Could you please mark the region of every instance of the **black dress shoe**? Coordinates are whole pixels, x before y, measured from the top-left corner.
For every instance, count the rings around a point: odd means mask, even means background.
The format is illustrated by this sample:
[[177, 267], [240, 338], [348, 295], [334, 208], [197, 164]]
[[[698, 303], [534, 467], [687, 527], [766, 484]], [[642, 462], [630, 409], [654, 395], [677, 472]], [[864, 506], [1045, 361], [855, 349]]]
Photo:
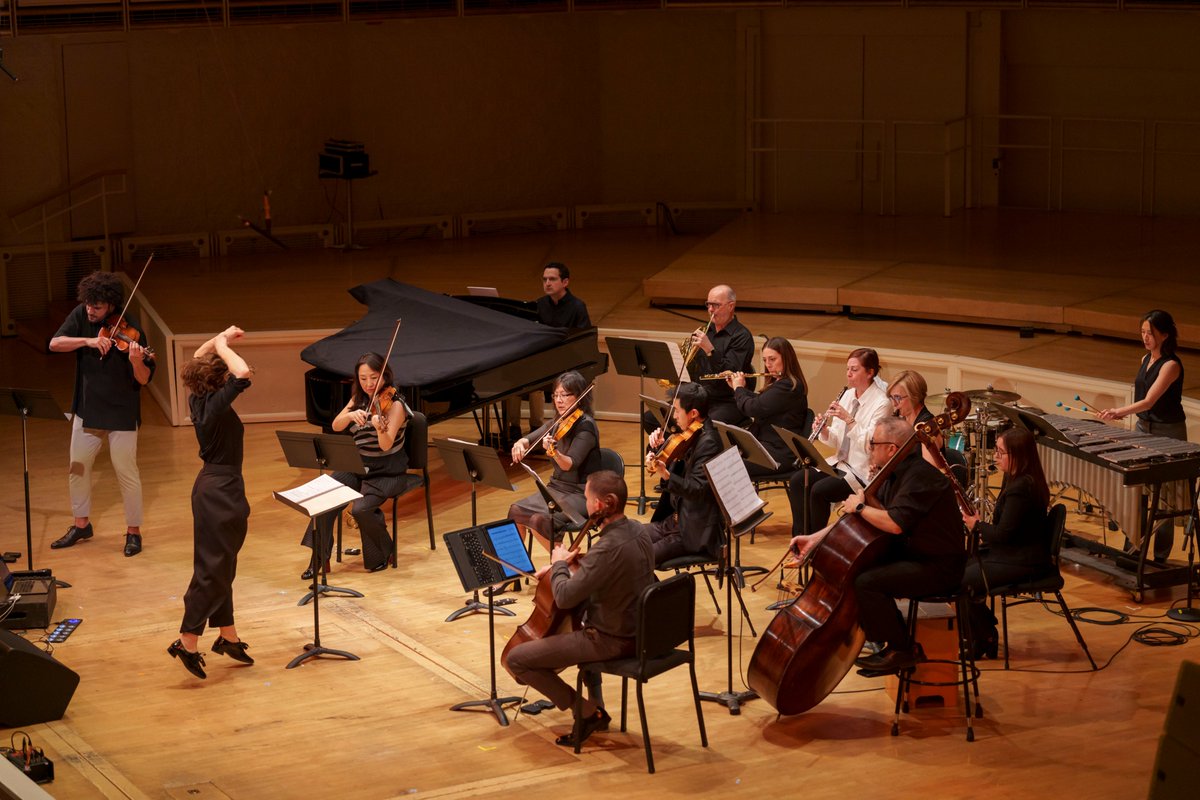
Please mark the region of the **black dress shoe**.
[[211, 646], [212, 652], [224, 655], [245, 664], [254, 664], [254, 659], [245, 652], [249, 645], [243, 641], [232, 642], [227, 640], [222, 636], [218, 636]]
[[125, 544], [123, 552], [125, 557], [131, 557], [139, 554], [142, 550], [142, 538], [140, 534], [131, 533], [127, 532], [125, 536]]
[[187, 670], [195, 676], [201, 679], [206, 679], [206, 674], [204, 670], [205, 662], [203, 655], [198, 652], [190, 652], [185, 649], [180, 639], [176, 639], [167, 649], [168, 654], [175, 658], [179, 658]]
[[[602, 727], [606, 730], [611, 720], [610, 715], [602, 708], [598, 708], [596, 713], [582, 720], [578, 724], [579, 737], [578, 741], [580, 745], [588, 739], [590, 735]], [[576, 746], [576, 740], [573, 729], [571, 733], [564, 734], [556, 738], [556, 744], [561, 746], [572, 747]]]
[[[310, 564], [300, 576], [302, 580], [311, 581], [314, 576], [313, 569], [310, 562]], [[327, 574], [330, 570], [330, 565], [328, 559], [324, 565], [324, 570]]]
[[386, 569], [394, 563], [393, 558], [389, 556], [384, 561], [377, 565], [367, 568], [367, 571], [372, 573], [382, 571]]
[[859, 659], [856, 663], [862, 662], [859, 674], [869, 677], [877, 677], [894, 673], [915, 667], [919, 663], [926, 659], [920, 644], [915, 644], [907, 648], [893, 648], [889, 646], [878, 654], [869, 658]]
[[51, 549], [60, 549], [73, 546], [80, 541], [92, 538], [94, 534], [90, 521], [85, 527], [79, 528], [73, 525], [69, 527], [66, 533], [51, 544]]

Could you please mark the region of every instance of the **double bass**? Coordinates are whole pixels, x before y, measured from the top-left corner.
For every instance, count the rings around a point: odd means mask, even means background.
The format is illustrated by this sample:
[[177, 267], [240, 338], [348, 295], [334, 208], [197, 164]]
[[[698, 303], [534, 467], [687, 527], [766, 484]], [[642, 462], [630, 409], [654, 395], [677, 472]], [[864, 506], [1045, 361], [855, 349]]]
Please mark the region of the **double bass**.
[[[858, 623], [858, 604], [853, 591], [854, 578], [877, 561], [892, 536], [865, 522], [859, 514], [848, 514], [840, 518], [809, 554], [811, 577], [800, 596], [777, 613], [759, 639], [747, 671], [747, 685], [781, 714], [799, 714], [815, 706], [833, 691], [850, 670], [866, 639]], [[932, 426], [921, 426], [879, 471], [864, 490], [866, 503], [879, 507], [876, 495], [885, 480], [916, 446], [929, 441]], [[946, 411], [933, 420], [940, 430], [964, 420], [971, 404], [965, 395], [955, 392], [946, 397]]]

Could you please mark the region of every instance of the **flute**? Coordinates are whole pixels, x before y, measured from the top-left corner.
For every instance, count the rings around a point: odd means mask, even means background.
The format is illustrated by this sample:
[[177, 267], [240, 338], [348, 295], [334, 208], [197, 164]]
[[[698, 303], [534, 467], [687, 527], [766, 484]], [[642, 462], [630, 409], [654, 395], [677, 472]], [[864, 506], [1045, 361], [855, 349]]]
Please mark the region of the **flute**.
[[[808, 438], [810, 442], [816, 441], [822, 431], [827, 423], [829, 418], [828, 411], [822, 416], [820, 424], [812, 433]], [[831, 405], [837, 402], [848, 389], [848, 385], [846, 384], [830, 404]]]
[[[734, 376], [735, 372], [731, 370], [727, 370], [719, 373], [701, 375], [698, 380], [725, 380]], [[744, 378], [755, 378], [778, 377], [775, 373], [765, 372], [761, 373], [744, 373]]]

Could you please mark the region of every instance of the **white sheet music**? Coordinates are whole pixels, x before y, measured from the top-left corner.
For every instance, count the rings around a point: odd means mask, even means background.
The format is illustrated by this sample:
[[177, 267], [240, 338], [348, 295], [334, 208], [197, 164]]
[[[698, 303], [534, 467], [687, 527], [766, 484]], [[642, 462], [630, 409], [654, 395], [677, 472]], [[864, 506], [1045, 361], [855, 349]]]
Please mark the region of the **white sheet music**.
[[692, 382], [687, 369], [683, 368], [683, 355], [680, 351], [678, 341], [659, 340], [667, 344], [671, 353], [674, 367], [677, 375], [681, 373], [679, 382], [683, 383]]
[[361, 493], [339, 482], [329, 475], [321, 475], [306, 483], [289, 490], [273, 493], [276, 499], [310, 516], [315, 516], [340, 507], [361, 497]]
[[706, 462], [705, 467], [711, 485], [732, 524], [736, 526], [748, 519], [765, 506], [765, 502], [758, 496], [739, 452], [736, 448], [730, 448]]

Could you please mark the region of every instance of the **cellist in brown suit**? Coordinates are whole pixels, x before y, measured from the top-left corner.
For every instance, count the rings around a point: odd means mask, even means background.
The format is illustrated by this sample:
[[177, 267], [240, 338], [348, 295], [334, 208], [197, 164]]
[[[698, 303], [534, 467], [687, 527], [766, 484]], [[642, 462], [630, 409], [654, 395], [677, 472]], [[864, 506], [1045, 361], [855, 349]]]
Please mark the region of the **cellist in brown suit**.
[[[529, 639], [507, 649], [501, 662], [516, 680], [542, 693], [562, 711], [573, 706], [577, 697], [574, 688], [557, 675], [560, 670], [580, 663], [628, 657], [634, 653], [637, 622], [637, 602], [643, 589], [655, 581], [653, 547], [644, 525], [623, 515], [628, 490], [623, 477], [607, 469], [589, 474], [584, 491], [590, 524], [599, 522], [600, 534], [584, 555], [560, 543], [552, 549], [551, 564], [538, 571], [538, 581], [549, 581], [555, 606], [562, 610], [582, 610], [582, 627], [566, 632]], [[591, 697], [583, 699], [580, 726], [581, 743], [593, 732], [607, 726], [610, 716]], [[570, 733], [557, 738], [557, 744], [574, 747], [575, 741]], [[533, 623], [533, 616], [514, 636]]]

